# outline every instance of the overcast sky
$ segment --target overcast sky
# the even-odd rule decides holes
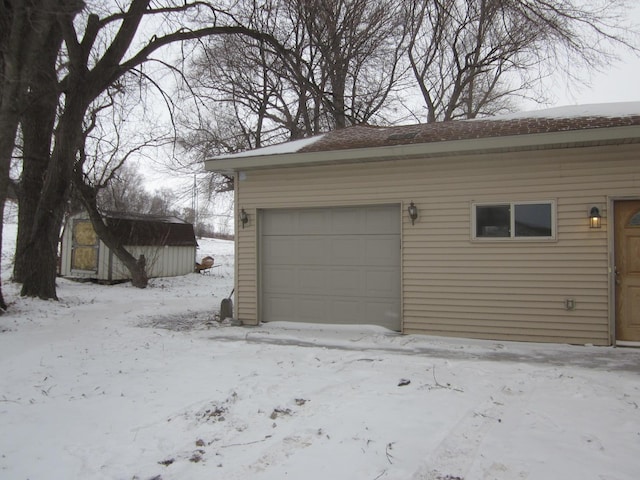
[[[557,90],[557,100],[553,104],[558,106],[565,105],[599,103],[622,102],[640,101],[640,57],[628,53],[621,62],[613,65],[604,73],[599,73],[593,76],[589,87],[578,87],[574,85],[569,88],[564,85]]]
[[[590,87],[579,87],[575,85],[557,85],[554,92],[557,99],[553,102],[553,106],[571,105],[597,103],[623,102],[640,101],[640,54],[625,52],[621,55],[621,60],[615,63],[604,72],[591,75]],[[629,21],[640,28],[640,0],[634,0],[628,4],[632,6],[629,12]],[[545,107],[535,107],[531,109],[537,109]]]

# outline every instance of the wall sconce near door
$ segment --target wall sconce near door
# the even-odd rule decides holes
[[[601,228],[601,222],[602,218],[599,210],[597,206],[593,206],[590,211],[589,216],[589,220],[590,228],[597,229],[597,228]]]
[[[418,210],[416,206],[413,201],[412,201],[408,207],[408,213],[412,223],[413,226],[416,220],[418,216]]]
[[[242,225],[243,230],[245,226],[247,224],[249,220],[248,215],[244,209],[242,207],[239,218]]]

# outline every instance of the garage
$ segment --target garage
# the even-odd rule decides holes
[[[260,312],[262,322],[281,321],[339,324],[365,324],[378,325],[397,331],[401,330],[400,315],[400,255],[401,251],[400,230],[401,224],[400,205],[377,205],[357,207],[276,209],[261,210],[259,214]]]

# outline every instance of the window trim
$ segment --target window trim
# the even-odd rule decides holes
[[[471,240],[475,242],[552,242],[557,241],[557,217],[556,200],[538,200],[516,201],[499,201],[479,202],[471,202],[471,217],[470,228]],[[551,206],[551,236],[515,236],[515,206],[520,205],[531,205],[533,204],[546,204]],[[508,205],[510,209],[510,237],[485,237],[477,236],[476,211],[478,206],[500,206],[503,205]]]

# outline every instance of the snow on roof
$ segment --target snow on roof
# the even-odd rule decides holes
[[[486,118],[483,120],[504,120],[530,118],[568,118],[591,117],[619,117],[640,115],[640,102],[619,102],[615,103],[606,103],[562,106],[538,110],[518,112]]]
[[[230,154],[221,155],[215,158],[238,158],[250,156],[267,155],[273,155],[291,153],[297,152],[321,139],[326,134],[323,134],[312,137],[291,141],[251,150]]]
[[[435,144],[463,140],[484,139],[501,137],[505,138],[524,135],[591,130],[631,126],[640,126],[640,102],[611,103],[567,106],[466,120],[462,120],[382,127],[365,125],[358,125],[329,132],[325,134],[244,152],[222,156],[209,160],[208,168],[215,169],[216,161],[231,161],[242,158],[269,157],[290,154],[303,154],[307,153],[422,144]],[[265,165],[271,160],[264,158]]]

